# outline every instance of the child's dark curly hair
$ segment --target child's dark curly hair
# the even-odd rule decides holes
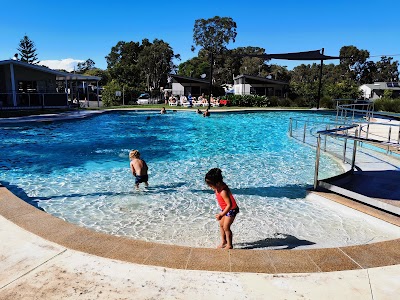
[[[218,168],[212,168],[214,169],[210,169],[205,176],[205,182],[208,184],[216,185],[217,183],[222,182],[223,182],[222,171]]]

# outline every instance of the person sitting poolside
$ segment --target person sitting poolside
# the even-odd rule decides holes
[[[219,102],[218,98],[214,98],[211,94],[210,100],[210,104],[213,106],[219,106]]]
[[[189,104],[186,96],[185,95],[181,95],[180,98],[180,105],[183,106],[187,106]]]

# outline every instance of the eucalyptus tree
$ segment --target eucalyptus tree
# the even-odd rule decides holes
[[[291,78],[291,74],[287,68],[287,66],[282,66],[275,64],[270,64],[272,65],[268,65],[265,72],[262,72],[261,73],[260,75],[266,75],[265,73],[266,71],[266,73],[272,77],[272,79],[282,81],[289,82]]]
[[[83,73],[83,75],[94,76],[101,77],[101,80],[97,83],[101,86],[104,86],[108,84],[110,80],[110,76],[108,71],[97,68],[93,68],[89,70],[88,70]]]
[[[204,59],[204,57],[200,57],[198,56],[190,59],[180,64],[179,64],[177,73],[179,75],[196,78],[201,78],[202,73],[203,74],[209,74],[210,66],[208,59]]]
[[[362,77],[364,70],[368,65],[366,60],[369,58],[370,54],[368,50],[361,50],[354,46],[343,46],[340,50],[340,67],[344,75],[355,82],[360,83],[362,79]]]
[[[376,77],[376,81],[395,82],[399,81],[399,62],[397,61],[392,61],[393,57],[382,56],[380,61],[377,62],[376,65],[377,72]]]
[[[19,46],[17,49],[19,53],[20,57],[20,61],[26,62],[32,64],[38,64],[39,62],[37,56],[37,50],[35,46],[35,44],[26,34],[20,41]]]
[[[110,75],[111,79],[115,80],[119,85],[124,86],[136,87],[140,85],[140,70],[138,66],[138,62],[140,53],[143,47],[139,42],[132,42],[119,41],[116,45],[112,47],[111,51],[106,57],[107,65],[107,69]]]
[[[319,65],[313,63],[312,65],[308,64],[302,64],[294,68],[291,73],[290,88],[292,94],[296,97],[307,99],[306,105],[311,106],[315,104],[318,97],[319,71]]]
[[[176,68],[173,62],[173,59],[180,59],[180,54],[174,54],[174,52],[170,45],[162,40],[155,39],[151,44],[146,38],[142,42],[142,49],[138,57],[138,66],[143,76],[142,80],[146,82],[147,90],[159,90],[159,88],[167,83],[167,77],[170,72]]]
[[[77,72],[81,74],[86,72],[90,70],[95,68],[95,62],[91,59],[90,58],[83,62],[79,62],[77,65]]]
[[[212,90],[213,74],[214,57],[219,54],[221,54],[225,50],[230,41],[235,42],[236,34],[236,27],[237,29],[236,22],[230,17],[222,17],[217,16],[207,19],[199,19],[195,20],[193,32],[193,38],[194,44],[192,47],[192,51],[194,51],[196,46],[198,46],[205,50],[209,54],[210,64],[210,83],[209,90],[210,96]],[[209,98],[209,108],[210,106],[210,97]]]

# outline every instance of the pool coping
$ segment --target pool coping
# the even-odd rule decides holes
[[[363,269],[387,266],[400,264],[400,239],[362,245],[330,248],[298,250],[248,250],[238,249],[228,250],[187,247],[148,242],[110,235],[69,223],[36,208],[11,193],[7,188],[0,185],[0,215],[22,228],[49,241],[70,249],[106,258],[145,265],[158,266],[178,269],[218,271],[227,272],[243,272],[277,274],[286,273],[313,273]],[[45,121],[61,121],[76,118],[83,118],[102,113],[116,111],[159,111],[153,108],[120,108],[66,116],[53,115],[40,118],[31,118],[30,121],[38,122]],[[340,203],[361,211],[365,209],[341,201],[339,196],[331,193],[311,192],[315,194]],[[281,111],[285,109],[255,109],[240,109],[218,110],[218,112]],[[16,123],[25,122],[30,118],[20,117],[0,123]],[[195,111],[195,109],[182,110],[176,111]],[[380,219],[382,216],[370,214]],[[287,111],[296,111],[296,109],[291,109]]]
[[[49,241],[70,249],[106,258],[132,263],[178,269],[193,270],[202,270],[228,272],[243,272],[277,274],[286,273],[313,273],[363,269],[387,266],[400,264],[400,239],[386,241],[363,245],[329,248],[297,250],[251,250],[235,249],[229,250],[188,247],[154,243],[110,235],[69,223],[38,209],[19,198],[12,193],[4,186],[0,186],[0,215],[22,228]]]

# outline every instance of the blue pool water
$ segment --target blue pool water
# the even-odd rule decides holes
[[[218,243],[219,231],[213,216],[218,210],[214,195],[204,183],[204,175],[210,168],[217,167],[221,168],[226,181],[237,198],[241,211],[233,226],[236,247],[259,248],[292,244],[303,247],[323,247],[363,243],[392,237],[387,230],[368,221],[360,214],[355,214],[320,203],[305,199],[307,189],[313,182],[315,150],[288,137],[287,130],[290,117],[318,117],[317,113],[303,112],[228,113],[220,114],[213,113],[210,118],[204,118],[192,112],[169,112],[165,116],[154,112],[111,112],[89,118],[74,121],[0,126],[1,145],[0,170],[0,181],[18,196],[56,216],[76,224],[112,234],[158,242],[201,247],[212,247]],[[130,172],[128,154],[131,149],[139,149],[149,166],[149,191],[134,191],[134,180]],[[329,157],[322,155],[320,167],[320,179],[342,173],[341,167]]]

